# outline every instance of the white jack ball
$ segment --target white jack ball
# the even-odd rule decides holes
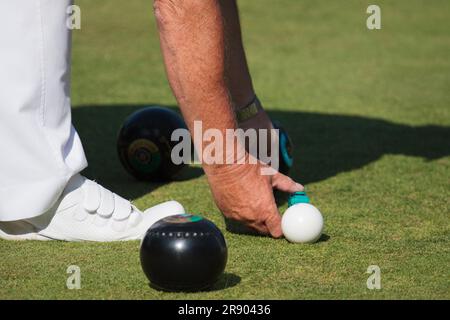
[[[285,238],[291,242],[298,243],[312,243],[318,240],[322,233],[324,221],[319,209],[308,203],[298,203],[288,208],[285,212],[282,218],[282,230]]]

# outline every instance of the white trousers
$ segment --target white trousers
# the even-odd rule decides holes
[[[67,9],[72,0],[0,0],[0,221],[11,221],[34,217],[46,212],[57,200],[70,178],[87,166],[84,153],[79,137],[71,123],[70,96],[70,64],[71,34],[66,25]]]

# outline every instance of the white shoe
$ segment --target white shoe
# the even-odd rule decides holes
[[[158,220],[168,216],[185,213],[183,206],[175,201],[169,201],[158,205],[141,212],[129,202],[96,183],[78,174],[71,178],[59,200],[49,211],[35,218],[8,222],[0,222],[0,238],[8,240],[53,240],[76,241],[101,241],[99,242],[134,240],[141,239],[149,227]]]

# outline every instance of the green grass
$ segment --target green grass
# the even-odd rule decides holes
[[[138,242],[103,244],[81,243],[0,242],[0,298],[89,299],[165,299],[176,298],[199,299],[269,298],[276,299],[344,298],[383,299],[450,299],[450,226],[449,222],[450,164],[450,2],[446,0],[420,1],[376,1],[382,10],[382,30],[370,31],[365,28],[366,10],[371,1],[344,1],[240,0],[246,46],[257,92],[273,117],[281,120],[294,139],[296,161],[293,176],[307,185],[311,198],[325,216],[327,240],[311,245],[294,245],[282,240],[233,234],[226,231],[222,217],[214,205],[204,176],[194,169],[189,180],[162,185],[136,182],[126,174],[120,165],[115,152],[115,135],[125,116],[142,105],[155,103],[170,106],[175,104],[165,77],[150,1],[83,1],[77,1],[82,9],[82,30],[74,32],[72,83],[73,120],[83,140],[90,165],[85,174],[130,199],[141,209],[172,198],[182,202],[188,210],[211,219],[223,230],[229,247],[229,259],[225,274],[212,291],[197,293],[162,293],[149,288],[139,265]],[[77,264],[82,271],[82,290],[66,290],[67,266]],[[366,289],[367,267],[374,264],[382,268],[382,290]]]

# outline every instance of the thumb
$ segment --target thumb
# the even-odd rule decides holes
[[[295,193],[293,192],[303,191],[304,189],[303,185],[300,184],[295,182],[294,180],[289,177],[277,172],[272,178],[272,187],[278,190],[289,193]]]

